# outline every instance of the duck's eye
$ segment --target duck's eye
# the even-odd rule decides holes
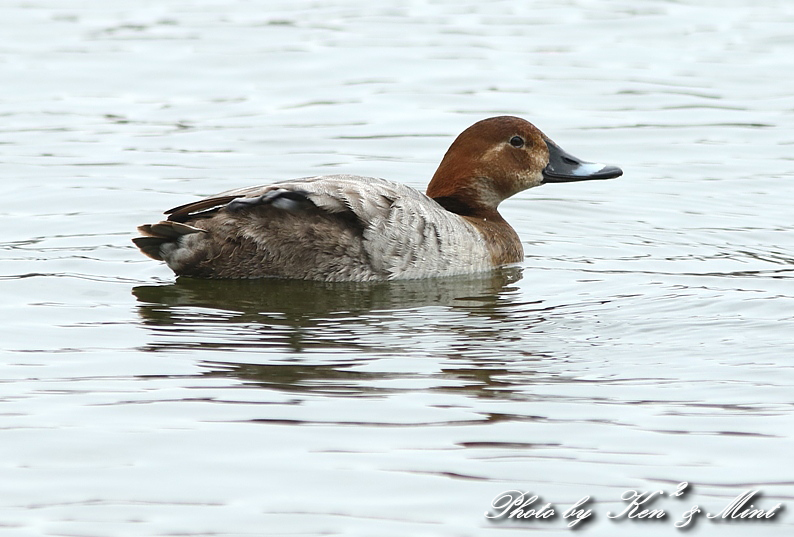
[[[525,143],[524,139],[520,136],[515,135],[517,136],[513,136],[510,140],[510,144],[514,147],[519,148],[523,147]]]

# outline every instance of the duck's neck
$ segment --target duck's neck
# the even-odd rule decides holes
[[[464,197],[457,197],[453,195],[434,197],[432,199],[448,211],[463,216],[482,216],[486,218],[493,215],[487,214],[483,214],[483,208],[474,204],[472,204]],[[497,217],[501,218],[498,211],[493,210],[489,211],[484,211],[492,213]]]
[[[464,216],[474,216],[485,218],[501,219],[497,210],[498,205],[506,196],[495,189],[493,181],[485,177],[477,176],[454,180],[450,180],[439,176],[438,171],[427,187],[427,195],[449,211]]]

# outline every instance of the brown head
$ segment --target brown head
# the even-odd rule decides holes
[[[452,212],[476,218],[500,219],[496,208],[501,201],[523,190],[550,182],[567,182],[594,179],[606,179],[620,176],[623,172],[617,167],[584,162],[566,153],[532,124],[518,117],[500,116],[479,121],[462,132],[452,144],[442,160],[427,189],[427,195]]]

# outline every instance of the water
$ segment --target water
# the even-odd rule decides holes
[[[708,535],[791,535],[794,499],[792,394],[794,238],[791,228],[794,5],[781,1],[517,2],[142,2],[32,0],[1,5],[0,92],[2,367],[0,390],[0,534],[12,536],[397,535],[465,536],[569,533],[562,511],[587,495],[595,517],[582,524],[587,535],[677,535],[674,523],[695,504],[714,515],[746,489],[763,491],[750,502],[765,509],[785,505],[769,522],[698,522],[694,533]],[[591,184],[551,185],[520,194],[502,206],[525,243],[526,261],[484,277],[362,286],[272,282],[175,282],[168,269],[141,256],[130,242],[135,228],[168,207],[231,188],[308,175],[343,172],[392,178],[422,189],[454,136],[474,121],[500,113],[525,116],[577,157],[621,165],[625,177]],[[485,517],[493,501],[508,489],[535,493],[560,511],[551,521],[492,522]],[[668,512],[662,521],[612,520],[625,490],[673,492],[682,480],[690,483],[685,495],[652,503]]]

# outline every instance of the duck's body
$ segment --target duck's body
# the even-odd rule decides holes
[[[171,213],[170,221],[140,230],[155,236],[174,234],[177,240],[138,239],[139,246],[145,249],[145,241],[149,240],[153,248],[145,253],[161,257],[179,275],[209,278],[242,278],[277,277],[335,281],[365,281],[433,277],[484,271],[499,264],[520,260],[520,249],[507,259],[494,259],[486,240],[471,223],[441,206],[425,195],[405,185],[380,179],[347,175],[332,175],[301,179],[225,193],[199,203],[214,205],[220,202],[224,209],[195,214],[196,206],[188,205]]]
[[[405,185],[381,179],[348,175],[314,177],[231,191],[167,211],[168,221],[138,228],[144,236],[133,240],[151,258],[164,260],[177,275],[205,278],[250,278],[273,277],[331,281],[372,281],[437,277],[482,272],[524,258],[520,238],[496,210],[498,203],[516,192],[544,183],[617,177],[622,172],[614,167],[583,163],[564,153],[533,126],[520,118],[504,117],[481,121],[462,133],[448,151],[429,186],[427,196]]]

